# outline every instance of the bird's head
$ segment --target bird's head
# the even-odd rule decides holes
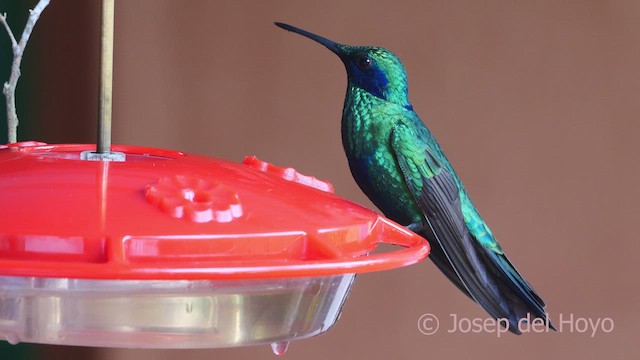
[[[325,38],[287,24],[275,22],[277,26],[309,38],[323,45],[336,54],[344,63],[348,76],[349,85],[362,89],[374,96],[400,105],[410,109],[411,107],[408,99],[407,78],[403,63],[390,51],[381,47],[363,46],[352,46],[340,44]]]

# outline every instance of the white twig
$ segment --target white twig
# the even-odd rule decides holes
[[[7,15],[7,13],[0,14],[0,21],[4,26],[8,34],[11,41],[13,51],[15,54],[16,49],[18,45],[16,40],[6,20],[7,19]]]
[[[15,92],[18,80],[20,76],[20,66],[23,54],[34,27],[42,12],[49,4],[51,0],[40,0],[33,10],[31,11],[19,42],[17,42],[6,20],[6,14],[0,15],[0,20],[7,31],[12,43],[13,55],[13,59],[9,81],[5,82],[3,88],[3,92],[6,98],[7,110],[8,134],[8,142],[12,143],[17,141],[17,132],[18,120],[15,103]]]

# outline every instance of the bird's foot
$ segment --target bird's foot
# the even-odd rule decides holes
[[[419,233],[424,231],[424,227],[422,223],[412,223],[410,224],[405,227],[416,233]]]

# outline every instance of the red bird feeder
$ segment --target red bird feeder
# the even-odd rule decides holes
[[[0,223],[0,332],[7,340],[70,345],[159,348],[200,348],[272,343],[276,353],[283,353],[289,341],[319,334],[329,329],[335,322],[357,273],[389,269],[416,263],[426,257],[430,248],[425,240],[372,211],[334,195],[329,183],[249,157],[241,164],[166,150],[131,146],[114,146],[114,150],[125,154],[127,160],[120,162],[82,160],[82,153],[94,148],[90,145],[52,145],[32,142],[11,144],[0,149],[0,202],[5,210]],[[381,242],[405,247],[395,251],[371,254]]]

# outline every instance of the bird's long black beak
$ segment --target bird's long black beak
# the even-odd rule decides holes
[[[287,24],[279,22],[275,22],[275,25],[281,28],[301,35],[311,39],[323,45],[333,52],[339,56],[341,56],[342,52],[340,48],[340,44],[333,41],[320,36]]]

